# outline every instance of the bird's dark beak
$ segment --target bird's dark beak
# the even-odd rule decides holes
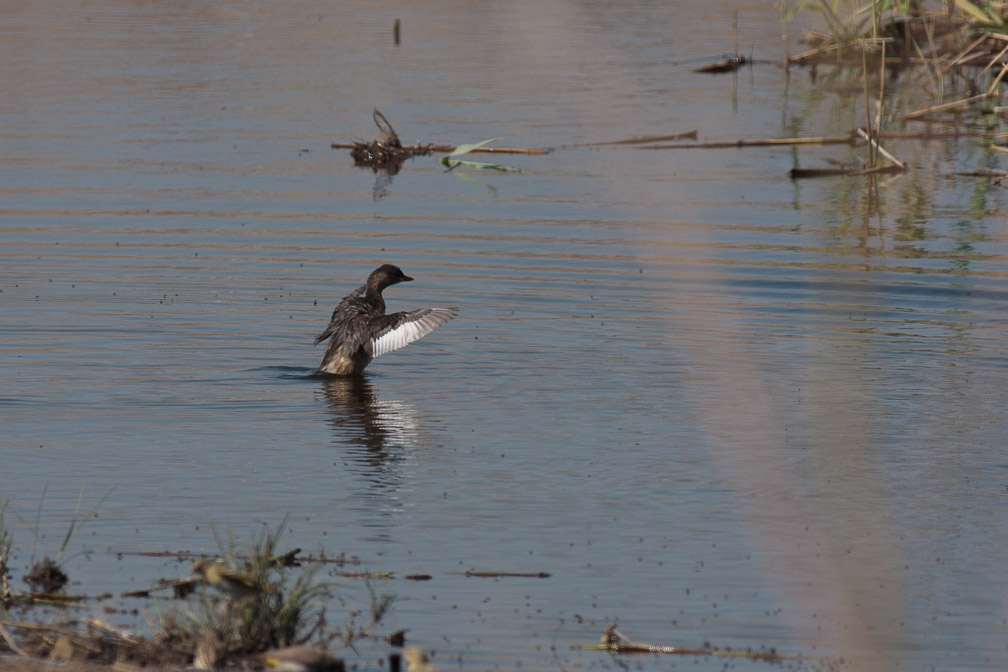
[[[404,274],[400,280],[400,282],[405,282],[412,281],[415,279],[413,278],[405,275]]]

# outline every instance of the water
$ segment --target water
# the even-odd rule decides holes
[[[72,541],[67,569],[79,592],[116,594],[184,573],[186,565],[131,554],[159,550],[216,552],[212,528],[244,540],[290,515],[284,544],[360,558],[360,568],[395,573],[376,587],[399,597],[378,634],[402,628],[445,669],[615,669],[620,660],[577,648],[595,641],[612,621],[633,639],[687,647],[716,645],[847,659],[845,670],[994,669],[1005,666],[1005,394],[1008,243],[1000,187],[952,173],[998,165],[998,156],[974,139],[889,144],[913,169],[871,191],[863,178],[791,182],[786,171],[856,154],[838,147],[647,151],[631,147],[569,147],[544,156],[492,157],[525,173],[445,172],[434,158],[414,158],[391,180],[358,168],[329,142],[375,137],[370,110],[380,108],[406,142],[470,142],[500,136],[497,146],[552,147],[698,129],[703,139],[844,134],[860,121],[863,104],[767,62],[720,78],[694,74],[691,58],[731,52],[731,12],[648,3],[631,7],[557,2],[403,7],[305,1],[283,3],[50,3],[0,9],[0,176],[0,447],[0,493],[16,543],[15,580],[29,563],[37,517],[39,554],[57,552],[70,520],[113,491]],[[385,261],[399,264],[418,281],[388,290],[389,309],[458,305],[461,316],[419,342],[375,361],[359,384],[313,377],[322,349],[310,347],[336,302]],[[739,11],[740,49],[771,62],[783,56],[775,8],[754,3]],[[630,658],[638,670],[721,669],[724,658]],[[360,579],[337,578],[340,594],[362,609],[369,599]],[[382,644],[367,644],[349,657],[363,669],[381,669]],[[122,614],[101,616],[136,629],[138,600],[114,599]],[[467,578],[471,570],[550,574],[549,578]],[[402,45],[390,43],[394,18],[402,20]],[[762,669],[767,663],[728,659],[730,667]],[[334,602],[329,620],[340,624],[346,610]]]

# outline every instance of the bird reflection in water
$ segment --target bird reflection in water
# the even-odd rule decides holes
[[[419,435],[416,409],[404,402],[379,400],[377,392],[368,379],[362,376],[326,378],[323,391],[331,408],[332,416],[330,423],[334,430],[336,442],[349,446],[346,455],[363,468],[374,485],[394,488],[400,477],[396,464],[402,460],[402,449],[416,446]]]

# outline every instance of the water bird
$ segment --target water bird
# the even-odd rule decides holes
[[[439,672],[437,667],[429,662],[428,658],[419,647],[408,647],[403,650],[403,656],[407,662],[407,672]]]
[[[343,375],[360,375],[368,364],[377,356],[399,349],[424,336],[457,315],[456,308],[424,308],[410,311],[387,314],[382,292],[389,286],[413,280],[398,267],[390,264],[383,264],[368,276],[366,283],[344,298],[334,310],[329,325],[314,341],[315,346],[329,338],[319,369],[320,373]]]
[[[233,599],[241,599],[257,596],[264,593],[275,592],[274,589],[260,585],[250,577],[229,567],[219,559],[211,558],[202,558],[195,561],[191,567],[190,573],[199,575],[206,584],[210,585],[228,595]]]
[[[323,649],[306,645],[297,645],[280,648],[271,649],[252,657],[251,661],[259,667],[280,672],[345,672],[345,666],[343,661],[332,657]]]

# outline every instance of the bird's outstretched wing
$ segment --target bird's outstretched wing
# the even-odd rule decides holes
[[[371,341],[372,356],[376,357],[403,347],[412,342],[426,335],[442,324],[456,316],[458,311],[454,308],[425,308],[406,312],[400,312],[383,316],[377,319],[373,324],[376,328],[375,333]]]

